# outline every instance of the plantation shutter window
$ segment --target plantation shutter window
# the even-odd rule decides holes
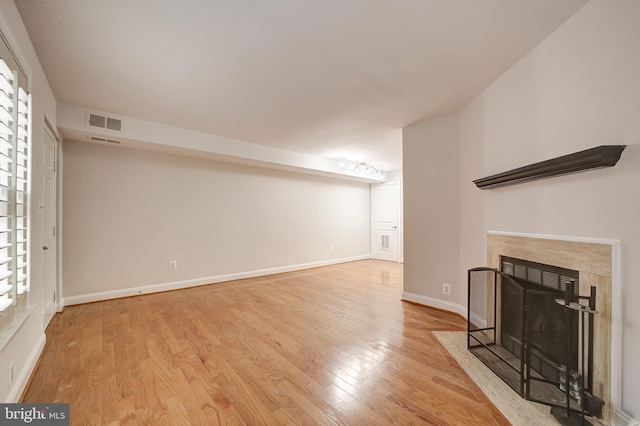
[[[16,198],[15,227],[17,235],[15,248],[16,266],[17,275],[16,280],[17,287],[16,290],[18,296],[24,295],[29,289],[27,261],[27,255],[28,239],[27,228],[28,220],[26,212],[27,186],[27,177],[29,129],[28,125],[29,121],[28,95],[24,89],[20,87],[18,89],[17,115],[18,119],[18,132],[15,145],[16,161],[14,168]]]
[[[0,248],[0,295],[0,315],[11,317],[9,310],[13,303],[14,297],[12,277],[13,273],[11,252],[12,246],[12,240],[10,195],[12,180],[12,172],[14,113],[14,78],[13,73],[4,60],[0,58],[0,106],[1,110],[0,135],[0,186]],[[10,324],[10,318],[0,318],[0,330]]]
[[[28,193],[30,133],[29,98],[26,78],[3,38],[0,42],[0,337],[10,328],[14,320],[28,305],[28,294],[30,290],[29,275]]]

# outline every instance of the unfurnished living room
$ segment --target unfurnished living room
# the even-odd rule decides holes
[[[640,425],[640,223],[640,0],[0,0],[0,400],[0,424],[147,425],[414,425]]]

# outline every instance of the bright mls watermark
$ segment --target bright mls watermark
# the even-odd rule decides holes
[[[55,404],[0,404],[0,425],[28,425],[51,426],[69,426],[69,404]]]

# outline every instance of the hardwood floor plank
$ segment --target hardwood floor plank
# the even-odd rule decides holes
[[[227,397],[221,390],[214,377],[210,375],[208,370],[198,356],[192,350],[187,350],[176,356],[176,361],[180,366],[180,370],[188,385],[194,400],[194,404],[207,419],[214,419],[216,424],[222,424],[226,418],[237,415],[236,411]]]
[[[194,418],[190,418],[185,407],[182,402],[180,398],[176,397],[172,397],[167,400],[167,410],[171,419],[170,424],[175,425],[185,425],[194,424]]]
[[[103,368],[101,376],[102,390],[100,394],[101,400],[101,416],[103,424],[108,424],[113,422],[119,420],[119,412],[117,396],[119,394],[117,382],[117,377],[115,365],[115,356],[113,343],[109,343],[103,346],[102,359]]]
[[[315,395],[311,393],[305,392],[304,388],[299,388],[288,381],[283,381],[277,385],[283,392],[289,396],[292,405],[298,408],[295,412],[296,418],[300,419],[300,424],[329,425],[341,425],[342,423],[338,420],[333,407],[325,407],[324,404],[320,403]]]
[[[235,369],[224,360],[221,364],[221,374],[217,379],[224,391],[229,397],[241,418],[248,424],[264,425],[275,424],[270,410],[262,401],[259,394],[263,392],[263,389],[254,389],[249,382],[245,381]]]
[[[118,421],[121,426],[136,425],[136,413],[134,399],[131,395],[131,397],[123,398],[118,400],[118,412],[119,416]],[[75,423],[76,418],[74,414],[73,418]]]
[[[47,331],[47,344],[23,401],[28,402],[70,402],[72,425],[316,425],[425,425],[505,425],[509,424],[431,333],[438,330],[464,330],[466,325],[460,317],[400,300],[402,293],[402,264],[370,260],[337,265],[168,292],[68,307],[54,317]]]

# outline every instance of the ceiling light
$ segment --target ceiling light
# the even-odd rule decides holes
[[[338,168],[343,169],[348,168],[352,173],[359,174],[363,172],[368,176],[372,178],[382,180],[384,175],[382,171],[375,167],[370,165],[365,162],[357,162],[349,161],[348,159],[342,158],[337,163]]]

